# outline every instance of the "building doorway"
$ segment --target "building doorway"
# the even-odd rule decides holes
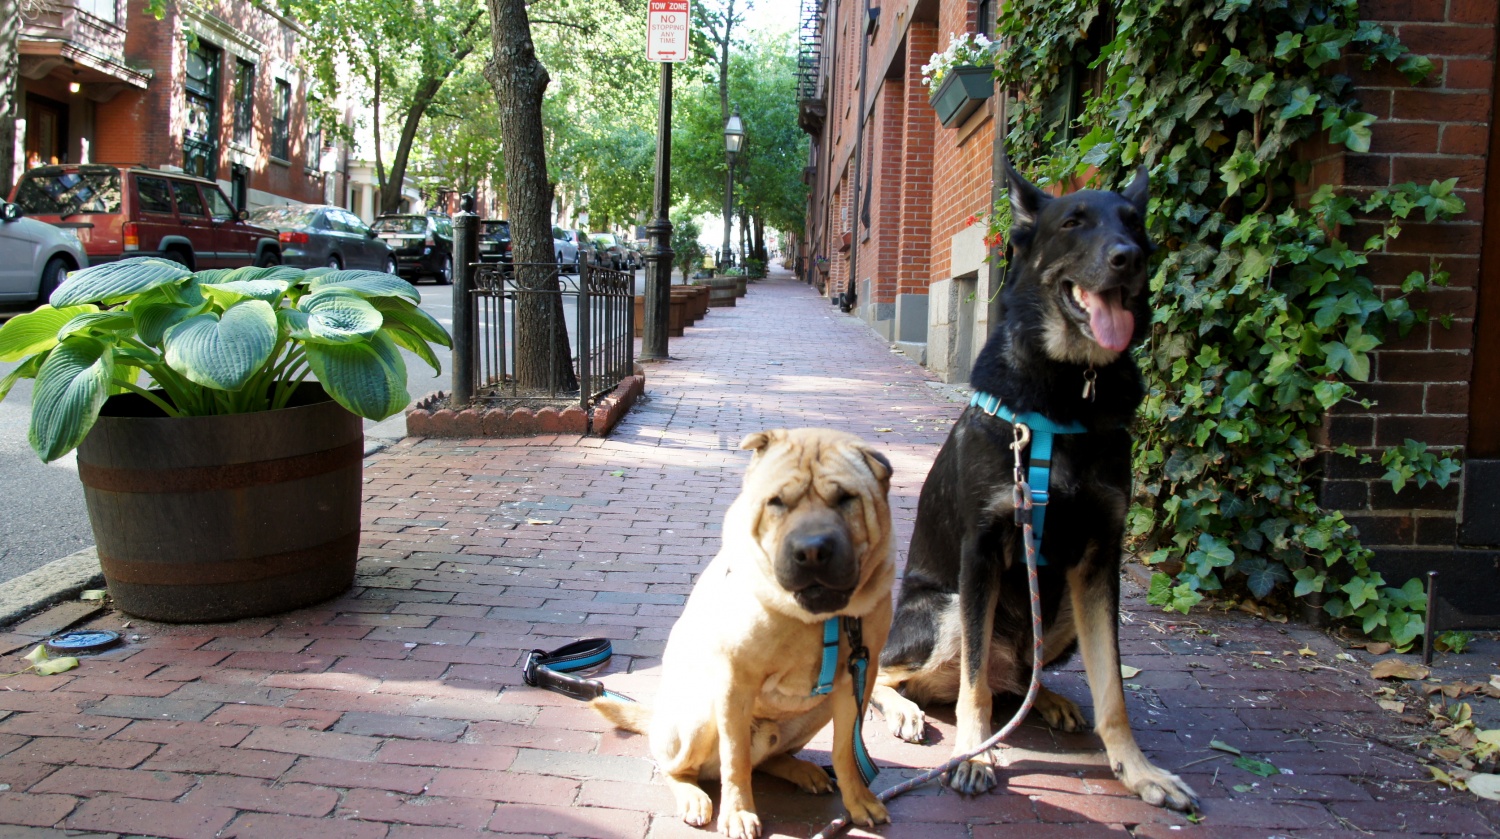
[[[37,165],[67,163],[68,117],[69,107],[64,103],[28,93],[25,105],[26,131],[24,142],[27,168]]]
[[[217,175],[217,161],[219,118],[219,70],[222,52],[216,47],[200,40],[189,50],[186,61],[185,96],[186,123],[183,148],[184,159],[183,168],[189,174],[213,180]]]

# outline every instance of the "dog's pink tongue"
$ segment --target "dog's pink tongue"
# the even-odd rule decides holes
[[[1112,351],[1121,352],[1127,349],[1134,331],[1134,315],[1123,306],[1123,294],[1121,289],[1112,289],[1101,293],[1082,290],[1083,302],[1090,315],[1090,326],[1095,338],[1100,345]]]

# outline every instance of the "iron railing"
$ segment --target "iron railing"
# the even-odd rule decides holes
[[[573,398],[586,410],[633,371],[634,274],[584,264],[577,275],[564,274],[552,263],[505,266],[488,263],[475,266],[471,331],[475,355],[473,392],[479,401],[537,400],[558,401]],[[546,381],[521,384],[516,375],[517,349],[523,312],[544,322],[531,324],[546,345]],[[579,387],[572,388],[560,371],[572,369]]]

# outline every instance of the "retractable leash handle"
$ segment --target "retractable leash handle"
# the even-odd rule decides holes
[[[609,691],[598,680],[569,675],[572,671],[582,670],[604,664],[612,655],[612,645],[608,639],[594,638],[575,641],[550,652],[536,649],[529,651],[523,665],[523,679],[527,685],[553,691],[585,702],[603,696],[633,702],[631,698]]]

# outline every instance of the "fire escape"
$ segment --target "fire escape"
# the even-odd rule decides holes
[[[825,16],[824,9],[824,0],[801,0],[801,22],[797,72],[798,84],[799,126],[807,133],[816,137],[821,133],[826,115],[826,104],[820,79]]]

